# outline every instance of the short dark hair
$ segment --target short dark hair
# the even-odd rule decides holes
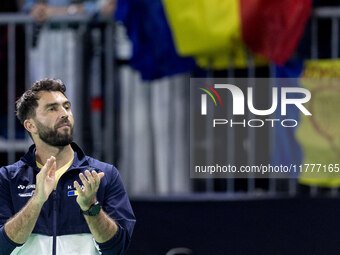
[[[47,78],[38,81],[34,83],[32,87],[25,92],[16,102],[16,114],[21,124],[24,124],[24,120],[35,117],[35,111],[38,105],[39,98],[38,93],[42,91],[58,91],[65,95],[66,87],[62,81],[58,79],[51,79]]]

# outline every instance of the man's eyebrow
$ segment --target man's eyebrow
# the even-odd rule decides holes
[[[50,104],[46,104],[44,108],[47,108],[57,106],[60,104],[58,103],[48,103]],[[62,105],[69,104],[67,105],[71,105],[71,102],[70,101],[66,101],[62,103]]]
[[[57,106],[60,104],[56,103],[48,103],[50,104],[46,104],[45,107],[46,108]]]

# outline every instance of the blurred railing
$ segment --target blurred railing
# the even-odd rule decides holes
[[[38,63],[32,63],[31,54],[40,38],[42,30],[51,31],[68,31],[73,34],[73,38],[75,43],[73,60],[74,68],[68,77],[51,77],[62,79],[68,86],[67,96],[71,99],[76,122],[75,129],[75,140],[82,145],[87,138],[89,132],[92,132],[92,140],[87,142],[93,145],[93,150],[97,152],[97,156],[109,162],[113,162],[113,134],[114,130],[113,117],[114,105],[113,98],[113,83],[114,75],[113,50],[114,42],[113,38],[114,28],[112,20],[81,15],[69,15],[52,17],[43,24],[36,24],[29,15],[9,13],[0,15],[0,28],[4,28],[2,36],[7,38],[7,51],[0,49],[7,60],[7,85],[7,100],[7,138],[0,138],[0,152],[7,152],[7,164],[13,163],[16,159],[16,154],[26,151],[31,142],[27,135],[25,139],[18,139],[18,130],[22,132],[16,123],[15,108],[15,102],[22,92],[27,88],[37,79],[46,78],[54,70],[47,70],[46,76],[40,77],[34,76],[32,71]],[[41,63],[48,69],[51,63],[58,61],[65,63],[69,57],[66,51],[67,44],[70,37],[66,37],[65,41],[58,36],[44,43],[49,44],[39,58],[48,59],[49,63]],[[18,58],[16,48],[18,44],[24,45],[25,63],[16,63]],[[101,105],[105,102],[105,113],[103,110],[104,106],[100,106],[93,109],[86,107],[94,100]],[[18,84],[17,79],[21,75],[25,75],[25,84]],[[19,64],[24,66],[25,73],[18,73],[16,68]],[[18,42],[17,38],[18,33],[24,33],[24,42]],[[62,56],[53,53],[58,50],[52,46],[57,45]],[[59,65],[64,73],[70,70],[65,70],[65,66]],[[86,52],[89,42],[91,46],[90,51]],[[72,80],[72,84],[68,84],[66,80]],[[90,126],[92,131],[85,129]],[[110,99],[104,101],[104,96]]]

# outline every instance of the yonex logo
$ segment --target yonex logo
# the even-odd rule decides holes
[[[16,188],[21,189],[23,189],[21,190],[26,189],[35,189],[35,184],[30,184],[26,186],[22,185],[18,185],[18,187]]]

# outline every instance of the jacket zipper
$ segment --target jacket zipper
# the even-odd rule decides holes
[[[56,213],[57,215],[56,208],[56,192],[54,189],[53,194],[53,249],[52,254],[55,255],[56,255],[56,240],[57,230]]]
[[[56,199],[57,195],[56,190],[53,190],[53,211],[52,215],[53,219],[53,242],[52,251],[52,255],[56,255],[56,246],[57,228],[57,212]],[[66,171],[77,170],[81,170],[81,168],[71,168]],[[62,179],[63,175],[62,175],[59,180],[57,186],[57,188],[59,184],[61,179]]]
[[[56,200],[57,195],[56,190],[53,190],[52,194],[53,198],[53,210],[52,214],[53,222],[53,238],[52,251],[52,255],[56,255],[56,246],[57,228],[57,211]],[[60,182],[60,180],[62,177],[62,175],[58,182],[57,187]],[[70,169],[67,171],[72,170],[74,169]]]

